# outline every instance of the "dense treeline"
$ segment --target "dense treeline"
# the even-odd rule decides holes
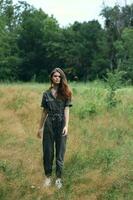
[[[70,80],[76,79],[85,81],[89,80],[93,80],[97,78],[103,78],[106,74],[108,70],[117,68],[125,71],[125,79],[130,80],[133,84],[133,4],[122,7],[118,5],[112,8],[110,7],[104,7],[101,13],[105,20],[105,25],[103,29],[97,20],[95,20],[81,23],[75,22],[64,29],[60,27],[57,20],[52,16],[48,16],[43,10],[35,8],[23,1],[19,1],[15,6],[11,0],[0,0],[0,80],[2,81],[6,80],[13,81],[19,80],[24,81],[29,81],[34,80],[40,82],[47,81],[49,72],[55,67],[61,66],[67,74]]]

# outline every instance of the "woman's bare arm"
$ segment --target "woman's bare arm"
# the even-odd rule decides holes
[[[68,134],[68,130],[69,118],[69,107],[67,107],[69,106],[65,107],[64,113],[65,119],[65,125],[63,129],[63,134],[64,136]]]

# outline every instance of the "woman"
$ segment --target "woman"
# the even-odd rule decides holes
[[[62,186],[62,179],[61,181],[64,157],[66,146],[66,141],[68,132],[69,114],[69,107],[72,106],[71,101],[72,94],[68,86],[66,77],[63,71],[59,68],[55,68],[51,73],[50,75],[51,83],[51,87],[45,92],[43,94],[42,100],[41,107],[43,107],[40,123],[39,128],[37,135],[40,139],[43,131],[43,161],[44,169],[46,177],[44,183],[45,186],[50,186],[51,184],[52,167],[54,158],[54,147],[55,145],[56,155],[56,179],[55,184],[57,188],[61,188]]]

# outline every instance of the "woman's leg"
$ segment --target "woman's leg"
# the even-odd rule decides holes
[[[54,139],[52,135],[53,134],[47,134],[47,136],[46,134],[44,138],[43,136],[43,163],[45,174],[47,177],[51,176],[52,174],[52,168],[54,156]]]
[[[57,178],[61,178],[63,165],[64,163],[64,157],[66,149],[66,138],[67,140],[66,136],[62,136],[58,138],[56,138],[56,142],[55,140],[56,144],[56,174]]]

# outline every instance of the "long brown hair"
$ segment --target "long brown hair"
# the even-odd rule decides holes
[[[50,75],[51,85],[50,89],[51,88],[53,87],[52,78],[53,74],[56,72],[60,73],[61,78],[57,93],[57,95],[59,98],[66,99],[71,99],[72,95],[72,93],[68,85],[66,76],[62,69],[60,68],[56,68],[53,70],[52,71]]]

